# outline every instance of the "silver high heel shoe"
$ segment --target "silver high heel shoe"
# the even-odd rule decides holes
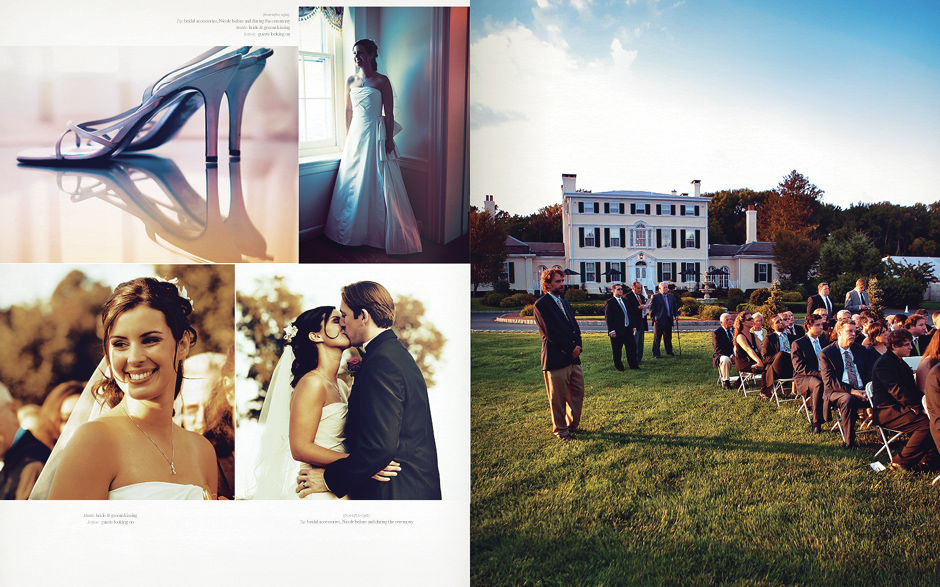
[[[215,47],[159,79],[144,92],[141,105],[113,117],[79,124],[69,121],[67,130],[60,136],[53,151],[36,149],[21,153],[17,158],[20,163],[46,165],[101,165],[127,149],[143,128],[158,112],[187,94],[198,93],[206,106],[206,162],[217,162],[218,123],[221,100],[229,84],[239,71],[239,65],[250,48],[246,47],[217,56],[225,47]],[[75,147],[65,147],[62,142],[70,133],[75,135]]]
[[[189,92],[181,95],[163,109],[160,116],[154,116],[123,152],[137,152],[156,148],[171,140],[176,136],[192,115],[200,109],[204,102],[202,96],[197,92]],[[274,53],[273,49],[261,48],[244,55],[237,72],[225,92],[229,107],[229,156],[236,157],[240,155],[240,135],[244,103],[249,90],[264,68],[267,60]]]

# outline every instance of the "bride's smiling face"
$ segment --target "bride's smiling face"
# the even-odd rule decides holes
[[[177,366],[188,354],[188,333],[179,342],[175,341],[162,312],[143,304],[123,313],[116,319],[108,337],[108,353],[112,374],[120,389],[132,398],[138,400],[158,399],[165,394],[172,402],[177,378]]]
[[[327,346],[345,349],[351,346],[350,341],[343,329],[341,323],[341,314],[338,310],[334,309],[326,319],[323,327],[320,332],[315,333],[311,333],[311,338],[314,342],[324,344]]]

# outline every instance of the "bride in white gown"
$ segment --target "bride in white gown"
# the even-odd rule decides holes
[[[378,48],[372,40],[364,39],[357,42],[353,49],[354,60],[360,72],[347,80],[346,113],[347,137],[335,184],[325,231],[326,236],[337,243],[354,246],[365,245],[385,249],[388,254],[407,254],[421,252],[420,234],[404,184],[398,160],[399,154],[393,139],[396,129],[392,89],[388,77],[376,72]]]
[[[173,422],[174,401],[181,389],[183,361],[196,341],[196,333],[190,322],[192,303],[173,283],[148,277],[134,279],[117,287],[102,311],[105,356],[96,374],[86,387],[31,495],[31,499],[199,499],[212,499],[217,485],[217,463],[212,445],[201,435],[185,430]]]
[[[343,353],[351,345],[340,324],[340,312],[333,307],[323,306],[303,312],[286,330],[285,347],[271,380],[259,420],[262,430],[256,461],[253,465],[254,489],[249,489],[249,497],[253,499],[298,499],[297,477],[300,470],[324,466],[347,456],[344,433],[348,405],[349,387],[337,377]],[[392,463],[374,478],[385,481],[397,475],[397,463]],[[337,500],[337,496],[327,492],[310,494],[303,499]]]

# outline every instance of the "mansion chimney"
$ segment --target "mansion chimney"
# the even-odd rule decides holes
[[[576,174],[562,174],[562,187],[563,193],[572,193],[576,192]]]
[[[493,195],[485,195],[484,211],[488,213],[495,218],[496,212],[496,207]]]
[[[750,204],[746,213],[746,243],[757,242],[757,213],[753,204]]]
[[[700,197],[701,193],[700,195],[701,181],[699,180],[693,180],[692,183],[694,187],[693,188],[694,197]]]

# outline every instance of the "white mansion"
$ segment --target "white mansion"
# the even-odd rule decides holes
[[[747,213],[747,243],[743,245],[708,245],[708,204],[712,198],[700,195],[700,180],[692,181],[693,194],[662,193],[631,191],[590,192],[576,190],[576,174],[562,174],[562,203],[563,243],[525,243],[511,237],[506,240],[508,256],[504,276],[512,289],[539,292],[539,276],[544,269],[555,266],[569,270],[568,284],[577,284],[594,293],[607,291],[613,283],[638,281],[651,291],[659,281],[673,282],[680,288],[694,289],[704,281],[712,281],[720,287],[737,287],[744,289],[767,287],[773,280],[772,243],[756,241],[756,212],[752,207]],[[492,196],[487,195],[484,209],[495,214],[495,203]]]

